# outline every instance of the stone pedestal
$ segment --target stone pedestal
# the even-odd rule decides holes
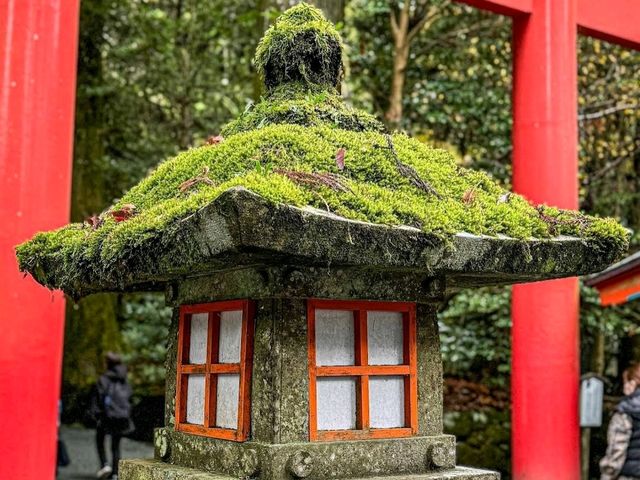
[[[176,480],[236,480],[237,477],[208,473],[196,469],[169,464],[156,460],[125,460],[121,462],[120,472],[121,478],[129,480],[163,480],[167,479]],[[349,480],[476,480],[499,480],[499,474],[490,471],[461,467],[423,474],[361,478],[349,477]],[[293,479],[306,477],[288,476],[283,478]],[[347,480],[345,477],[338,480]]]

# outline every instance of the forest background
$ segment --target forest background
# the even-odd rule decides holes
[[[252,60],[256,44],[278,13],[297,2],[284,0],[84,0],[81,4],[80,36],[71,219],[78,222],[105,209],[165,158],[190,147],[199,146],[263,94]],[[447,0],[315,0],[316,4],[337,24],[347,46],[342,94],[347,101],[384,119],[388,125],[454,152],[461,165],[484,170],[509,188],[511,175],[511,27],[509,18],[486,14]],[[445,429],[459,436],[459,462],[499,469],[509,479],[510,288],[493,288],[458,292],[439,315],[445,372]],[[580,208],[592,214],[616,217],[634,231],[632,251],[640,246],[640,90],[640,53],[586,37],[579,37],[579,105]],[[103,368],[103,355],[110,350],[124,352],[136,394],[138,435],[149,438],[152,427],[162,424],[165,343],[170,316],[161,294],[99,294],[67,305],[63,382],[64,422],[83,421],[88,391]],[[632,359],[640,360],[640,342],[635,334],[640,322],[640,303],[618,308],[600,308],[595,292],[582,285],[581,316],[581,369],[609,376],[608,394],[618,394],[618,372]],[[603,449],[603,429],[594,432],[592,447],[594,459]]]

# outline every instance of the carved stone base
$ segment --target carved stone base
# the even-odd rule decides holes
[[[238,477],[227,476],[210,473],[195,469],[168,464],[157,460],[130,459],[120,461],[120,480],[238,480]],[[493,472],[463,467],[422,474],[360,478],[351,478],[347,480],[499,480],[500,474]],[[290,475],[290,479],[296,478]]]

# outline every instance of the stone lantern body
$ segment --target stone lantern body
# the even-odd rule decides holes
[[[623,254],[628,240],[625,230],[613,221],[545,207],[537,207],[495,185],[486,175],[459,168],[449,153],[430,148],[404,135],[389,132],[371,116],[345,106],[337,93],[342,68],[340,36],[315,8],[302,3],[286,12],[264,36],[255,58],[266,84],[266,96],[207,144],[165,162],[113,207],[91,221],[40,235],[17,248],[20,266],[46,287],[60,288],[73,297],[108,291],[164,290],[173,312],[166,365],[165,426],[155,432],[155,460],[122,460],[119,477],[124,480],[339,479],[497,479],[496,473],[456,466],[454,436],[443,434],[442,368],[436,311],[456,289],[558,278],[599,271]]]

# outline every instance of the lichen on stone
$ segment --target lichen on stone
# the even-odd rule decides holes
[[[345,218],[389,225],[408,225],[445,238],[459,232],[493,236],[503,235],[523,240],[568,235],[589,239],[603,248],[622,253],[628,245],[628,232],[616,221],[543,206],[535,207],[521,196],[507,192],[484,173],[460,168],[454,156],[445,150],[433,148],[401,133],[388,134],[374,117],[345,106],[336,90],[334,41],[341,44],[337,32],[314,7],[301,4],[287,11],[266,34],[258,49],[257,58],[269,88],[266,98],[224,128],[224,141],[189,150],[160,164],[155,171],[124,195],[113,209],[134,205],[136,215],[121,222],[105,211],[96,224],[73,224],[56,231],[39,234],[16,249],[21,270],[30,272],[42,283],[52,287],[72,286],[134,261],[136,247],[143,244],[162,245],[180,225],[179,221],[203,208],[232,187],[242,186],[273,202],[322,209]]]

